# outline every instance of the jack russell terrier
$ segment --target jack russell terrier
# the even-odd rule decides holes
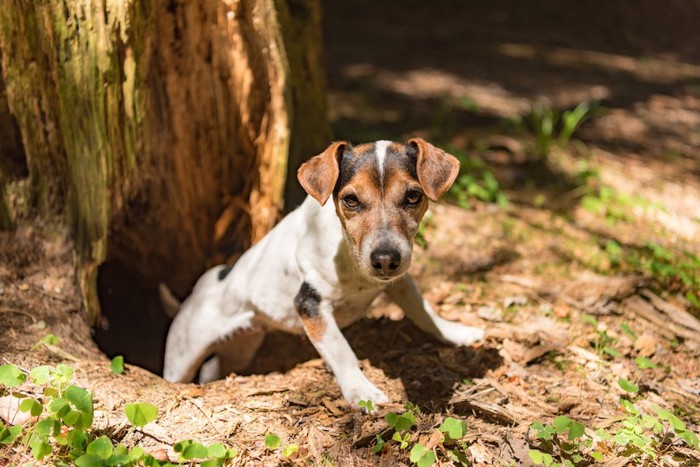
[[[163,377],[172,382],[191,382],[204,360],[221,346],[223,340],[230,338],[235,350],[228,355],[230,368],[245,369],[262,343],[266,327],[296,333],[304,332],[336,378],[345,401],[355,406],[362,400],[370,400],[376,404],[387,402],[388,397],[363,374],[354,353],[340,330],[362,317],[378,293],[384,291],[418,327],[445,342],[457,345],[468,345],[483,338],[484,330],[448,321],[438,316],[424,299],[407,271],[411,262],[413,239],[430,200],[435,201],[448,190],[458,174],[459,162],[455,157],[419,138],[413,138],[405,144],[384,141],[354,146],[346,142],[336,142],[301,166],[298,172],[298,180],[310,196],[232,266],[217,266],[206,272],[197,282],[192,293],[181,305],[167,336]]]

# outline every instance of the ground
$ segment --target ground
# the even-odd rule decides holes
[[[399,309],[380,300],[365,319],[345,332],[366,373],[393,401],[370,415],[347,408],[333,379],[306,340],[280,335],[271,335],[249,373],[206,385],[173,385],[131,364],[123,376],[111,373],[108,359],[100,356],[84,322],[73,278],[70,242],[65,235],[33,224],[0,236],[0,361],[28,370],[37,365],[63,362],[76,369],[75,383],[94,392],[96,432],[175,460],[171,445],[188,437],[206,444],[220,442],[239,449],[234,465],[310,464],[315,465],[409,465],[408,451],[416,442],[435,451],[438,463],[451,464],[450,450],[476,465],[528,465],[534,450],[582,464],[593,462],[592,451],[600,452],[606,465],[644,463],[644,451],[601,439],[603,432],[616,435],[634,420],[630,409],[657,416],[655,406],[674,412],[694,433],[700,432],[700,324],[699,317],[700,249],[700,49],[685,41],[699,17],[697,8],[659,10],[648,2],[629,15],[619,2],[607,2],[593,15],[585,6],[483,7],[471,2],[410,5],[414,14],[397,19],[394,11],[377,5],[359,21],[352,16],[370,2],[328,2],[325,21],[331,111],[337,137],[360,141],[422,136],[460,156],[466,175],[444,202],[433,206],[422,229],[412,270],[426,296],[446,318],[487,328],[487,340],[467,349],[441,345],[402,319]],[[699,465],[700,452],[671,434],[655,436],[645,429],[647,436],[661,440],[651,451],[672,465]],[[560,415],[582,424],[591,445],[548,442],[536,436]],[[570,140],[546,133],[547,121],[585,101],[596,104]],[[384,415],[405,413],[408,402],[418,416],[405,451],[392,438]],[[123,411],[125,403],[150,402],[160,408],[158,418],[141,430],[130,429]],[[466,435],[454,446],[442,439],[438,428],[449,415],[466,423]],[[297,444],[300,450],[288,458],[264,445],[266,433],[279,434],[282,445]],[[20,464],[32,458],[16,446],[0,449],[0,457]],[[49,332],[61,338],[57,345],[34,345]],[[388,444],[375,455],[378,434]],[[665,25],[666,35],[648,34]]]

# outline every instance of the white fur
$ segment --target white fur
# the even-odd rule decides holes
[[[376,155],[380,181],[380,186],[383,190],[384,182],[384,168],[386,156],[387,149],[391,141],[381,140],[375,143],[375,155]]]
[[[245,349],[239,349],[237,363],[244,366],[253,356],[261,341],[262,331],[271,328],[297,333],[304,332],[303,324],[293,302],[303,282],[310,284],[320,297],[319,313],[327,325],[324,334],[312,343],[333,372],[345,399],[352,404],[369,399],[376,403],[386,402],[388,397],[363,375],[353,352],[340,330],[364,315],[371,302],[383,289],[420,328],[447,342],[459,345],[468,345],[483,337],[483,331],[447,321],[437,316],[423,299],[410,276],[404,273],[410,261],[411,239],[396,239],[401,248],[402,275],[391,281],[381,281],[368,276],[365,265],[356,258],[349,240],[343,231],[332,201],[321,206],[314,198],[308,197],[302,205],[283,219],[271,232],[242,256],[224,279],[218,279],[222,266],[211,269],[200,278],[191,294],[183,303],[170,329],[167,340],[163,376],[170,381],[191,381],[202,363],[227,337],[236,342],[235,331],[248,328],[245,335],[252,335],[253,339],[248,343],[240,336]],[[377,156],[382,168],[388,142],[377,143]],[[218,361],[212,361],[205,367],[206,379],[218,370]]]

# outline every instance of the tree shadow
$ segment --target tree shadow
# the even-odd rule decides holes
[[[691,38],[700,18],[700,4],[688,5],[675,0],[670,5],[644,1],[631,10],[625,1],[615,0],[592,8],[586,3],[549,1],[518,5],[502,0],[491,2],[421,2],[412,0],[402,3],[402,8],[360,0],[342,2],[332,0],[324,4],[324,28],[331,104],[336,134],[340,138],[370,140],[389,138],[399,139],[418,130],[447,141],[478,129],[497,127],[501,119],[526,115],[532,103],[543,100],[559,110],[586,100],[595,100],[607,107],[633,110],[637,103],[648,103],[654,95],[676,96],[693,95],[700,82],[700,50]],[[446,123],[443,114],[448,97],[456,103]],[[646,150],[643,156],[655,159],[659,153]],[[634,144],[633,137],[624,143]]]

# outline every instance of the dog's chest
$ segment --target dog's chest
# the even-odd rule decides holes
[[[381,290],[373,288],[364,289],[360,288],[359,290],[344,294],[331,301],[334,311],[334,317],[339,327],[344,328],[361,318],[367,313],[369,307]]]

